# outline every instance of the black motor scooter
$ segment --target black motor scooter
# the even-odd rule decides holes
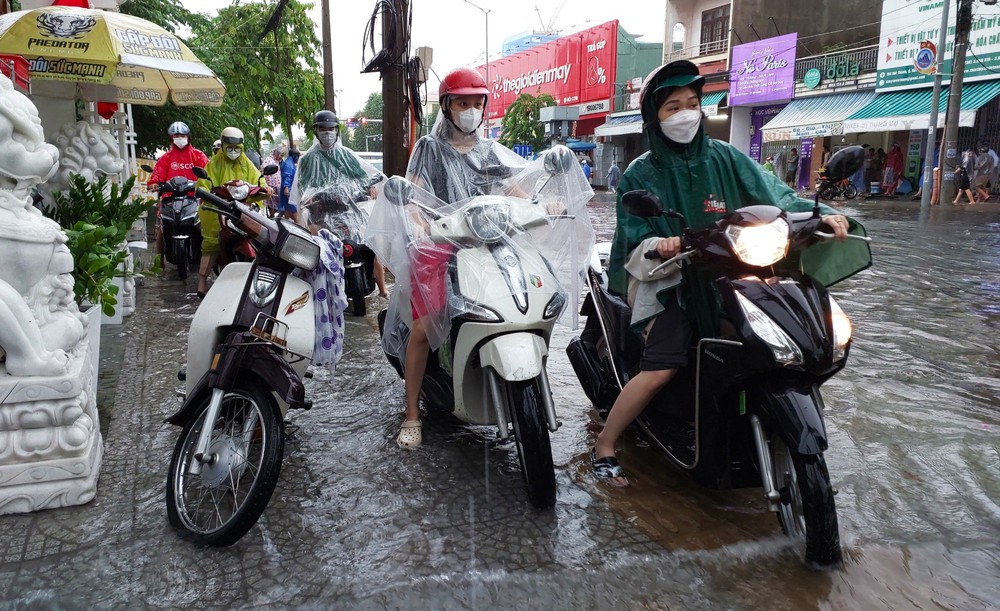
[[[644,437],[702,485],[716,489],[762,487],[770,510],[776,512],[785,534],[805,540],[804,561],[814,568],[835,565],[842,561],[834,495],[823,453],[828,448],[820,386],[845,366],[851,343],[851,323],[821,282],[800,271],[805,249],[834,237],[822,231],[818,198],[812,212],[788,213],[774,206],[758,205],[741,208],[705,229],[688,229],[682,215],[674,211],[664,212],[657,197],[640,190],[623,195],[623,205],[630,214],[647,218],[663,215],[677,220],[682,228],[682,253],[651,270],[650,275],[673,264],[706,277],[718,309],[714,313],[717,333],[693,337],[688,366],[684,366],[635,421]],[[580,382],[603,419],[623,387],[638,370],[641,353],[640,339],[630,330],[631,309],[624,300],[608,292],[602,270],[591,268],[586,276],[589,290],[582,309],[588,323],[581,337],[572,340],[566,350]],[[838,152],[828,165],[828,181],[851,175],[862,162],[861,146]],[[859,225],[850,236],[869,259],[870,251]],[[643,254],[648,259],[659,259],[655,249]],[[828,284],[841,278],[824,279]]]
[[[304,206],[308,213],[309,225],[327,229],[342,239],[345,277],[345,293],[351,304],[351,313],[357,316],[364,316],[366,312],[366,297],[375,291],[377,285],[374,278],[375,253],[363,242],[359,231],[364,228],[367,222],[367,215],[357,204],[369,200],[368,190],[359,190],[350,194],[336,189],[320,191],[314,194]],[[381,175],[372,185],[382,179]]]
[[[160,203],[160,217],[164,246],[164,257],[167,262],[176,266],[181,280],[185,280],[191,268],[197,266],[201,256],[202,233],[198,212],[200,203],[195,194],[196,182],[181,176],[175,176],[159,184],[157,190]],[[153,167],[144,164],[141,169],[152,173]]]

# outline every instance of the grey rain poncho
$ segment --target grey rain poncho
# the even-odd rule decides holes
[[[369,163],[355,155],[353,151],[342,145],[339,138],[329,150],[324,150],[317,141],[300,158],[288,200],[303,212],[303,222],[318,228],[325,228],[342,238],[360,240],[364,234],[368,216],[371,211],[371,188],[385,180],[385,176]]]

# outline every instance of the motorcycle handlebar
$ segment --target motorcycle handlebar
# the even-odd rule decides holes
[[[650,249],[643,254],[644,258],[650,260],[661,258],[660,257],[658,250],[654,249]]]
[[[234,207],[231,203],[220,197],[200,187],[196,188],[196,194],[199,198],[220,208],[225,212],[229,212],[231,214],[235,214],[233,209]]]

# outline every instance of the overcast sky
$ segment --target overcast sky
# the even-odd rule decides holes
[[[662,0],[473,0],[476,5],[488,11],[490,59],[500,58],[503,40],[515,34],[541,29],[543,23],[564,35],[616,19],[624,29],[644,42],[662,42],[665,4]],[[410,47],[428,46],[433,48],[432,70],[442,76],[455,67],[482,65],[485,53],[486,14],[463,0],[411,0],[413,18]],[[354,1],[330,0],[333,19],[333,63],[335,88],[338,92],[337,109],[343,118],[353,115],[362,108],[370,93],[382,90],[378,74],[360,74],[362,63],[362,39],[367,22],[375,6],[375,0]],[[231,0],[180,0],[189,10],[214,14],[219,8],[231,4]],[[322,38],[318,0],[312,13],[316,22],[317,38]],[[438,77],[432,72],[427,86],[437,91]]]

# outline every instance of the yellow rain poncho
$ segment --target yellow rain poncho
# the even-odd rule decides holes
[[[240,157],[235,160],[230,160],[222,149],[210,159],[205,169],[211,182],[203,179],[198,182],[199,187],[209,190],[214,186],[221,186],[230,181],[237,180],[242,180],[252,185],[258,185],[261,174],[245,154],[241,152]],[[199,212],[203,237],[202,254],[213,254],[219,251],[219,236],[221,229],[219,215],[204,209],[204,203]]]

